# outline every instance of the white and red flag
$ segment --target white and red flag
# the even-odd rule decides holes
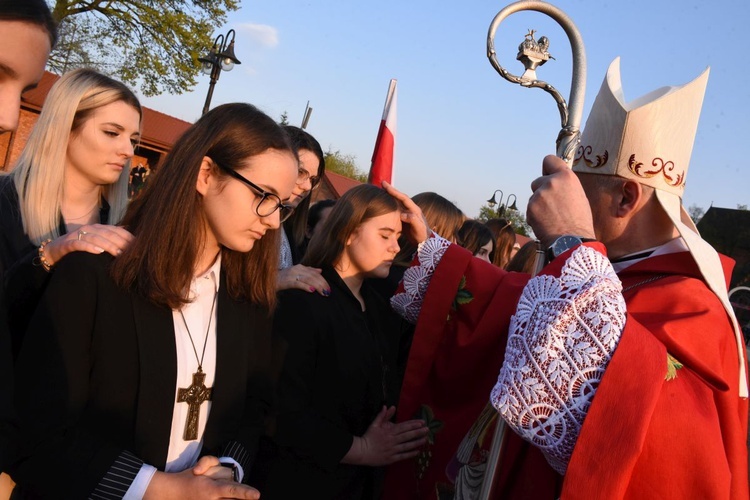
[[[397,102],[397,83],[396,79],[391,79],[372,159],[371,168],[369,173],[368,182],[375,185],[380,186],[382,181],[392,182],[393,172],[393,163],[395,146]]]

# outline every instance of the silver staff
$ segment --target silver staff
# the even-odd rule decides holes
[[[489,28],[487,40],[487,55],[492,65],[501,76],[511,82],[530,88],[540,88],[551,94],[557,104],[561,119],[561,128],[556,141],[556,154],[566,162],[570,168],[580,140],[580,125],[582,117],[586,82],[586,59],[584,45],[579,31],[569,16],[558,8],[541,0],[520,0],[505,7],[495,16]],[[535,32],[531,29],[519,47],[517,59],[524,64],[525,70],[523,76],[516,76],[507,71],[497,60],[494,44],[495,34],[501,22],[510,15],[523,10],[531,10],[541,12],[552,18],[562,26],[570,41],[573,55],[573,69],[569,105],[557,90],[546,82],[537,79],[536,69],[547,61],[551,57],[548,50],[549,42],[546,37],[542,37],[537,41],[534,36]],[[479,499],[488,499],[491,493],[500,461],[507,427],[504,421],[498,415],[497,422],[480,492]],[[543,267],[545,253],[538,242],[536,273]]]
[[[557,155],[571,165],[580,137],[580,126],[583,110],[586,81],[586,62],[585,49],[580,33],[569,16],[558,8],[541,0],[520,0],[505,7],[495,16],[489,28],[487,40],[487,54],[491,64],[502,77],[511,82],[530,88],[541,88],[552,95],[557,103],[562,127],[557,139]],[[494,47],[494,37],[500,23],[511,14],[524,10],[534,10],[548,15],[562,26],[570,41],[573,55],[573,69],[569,105],[553,86],[536,78],[536,68],[544,63],[549,58],[547,38],[543,36],[537,43],[532,30],[519,47],[518,59],[524,64],[526,71],[522,76],[516,76],[507,71],[498,61]]]

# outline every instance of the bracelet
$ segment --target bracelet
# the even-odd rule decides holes
[[[38,248],[38,262],[43,268],[46,272],[50,272],[55,264],[48,261],[45,255],[45,249],[46,245],[50,243],[53,239],[44,240]]]

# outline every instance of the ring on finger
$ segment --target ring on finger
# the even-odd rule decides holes
[[[82,240],[82,236],[87,234],[89,233],[83,230],[79,230],[78,233],[77,240],[80,241]]]

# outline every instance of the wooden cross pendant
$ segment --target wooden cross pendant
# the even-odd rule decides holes
[[[186,421],[183,435],[183,439],[187,441],[196,440],[198,436],[198,428],[200,412],[200,407],[204,401],[211,400],[212,388],[206,387],[204,383],[206,374],[202,370],[200,366],[198,371],[192,375],[192,384],[187,388],[179,388],[178,393],[177,402],[186,402],[189,406],[189,412]]]

